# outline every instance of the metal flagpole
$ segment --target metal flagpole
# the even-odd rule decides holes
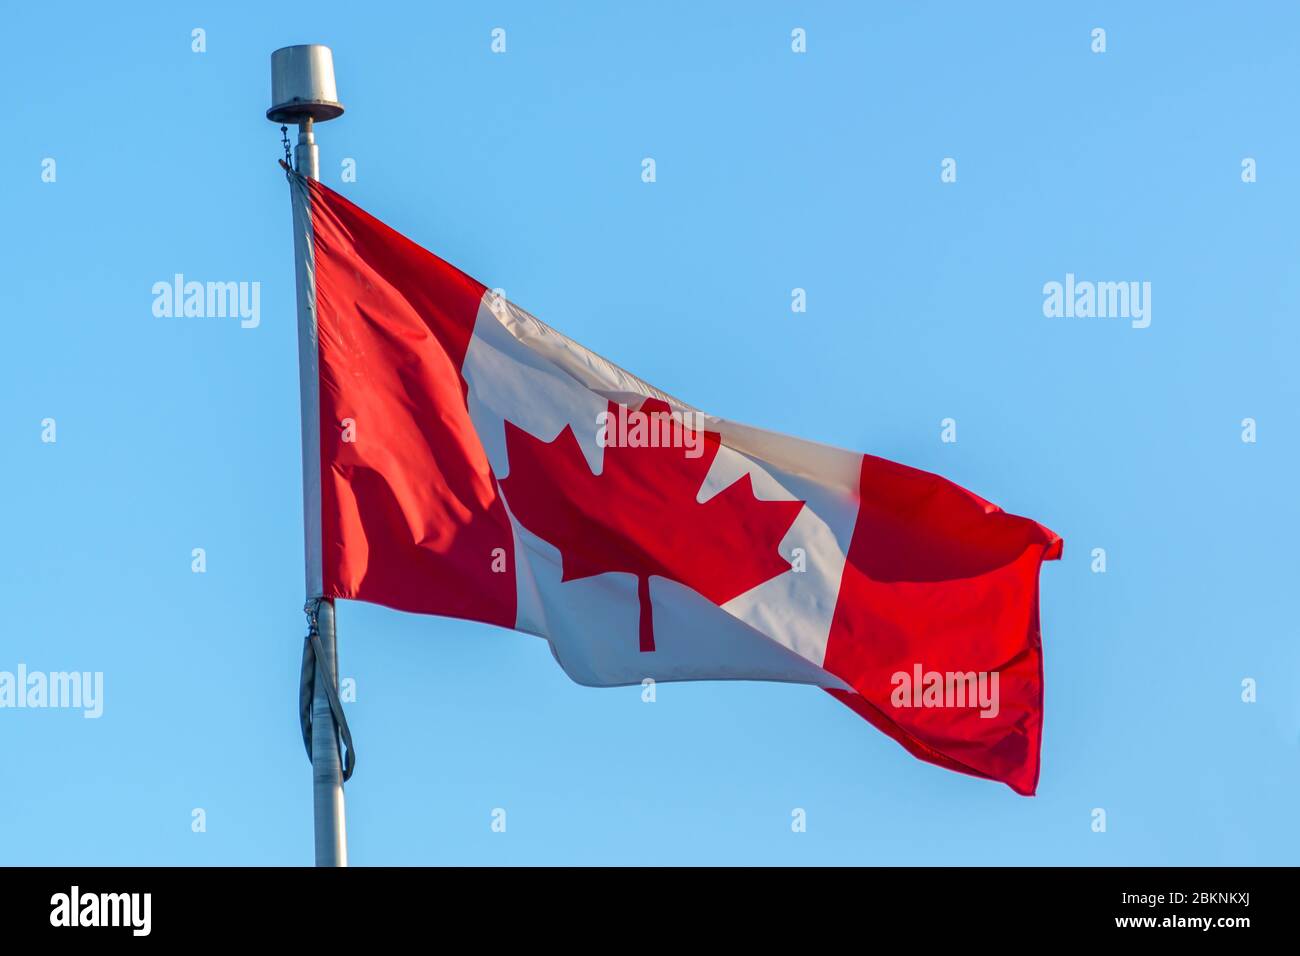
[[[322,598],[319,388],[312,225],[306,187],[298,180],[292,184],[297,295],[307,607],[317,639],[312,640],[315,679],[312,683],[310,737],[313,783],[315,858],[316,866],[347,866],[347,854],[343,774],[339,733],[329,697],[337,698],[337,647],[333,601]],[[314,136],[314,123],[336,118],[344,112],[337,98],[331,49],[315,44],[284,47],[272,53],[272,106],[266,117],[279,124],[298,124],[298,139],[294,154],[294,170],[310,180],[319,180],[319,155]]]

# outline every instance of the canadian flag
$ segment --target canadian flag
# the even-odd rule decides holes
[[[1033,793],[1038,779],[1043,690],[1038,595],[1039,563],[1061,556],[1061,538],[931,473],[703,414],[560,334],[320,184],[292,175],[297,229],[304,230],[318,342],[302,347],[304,406],[319,416],[319,444],[304,443],[305,468],[319,467],[319,503],[308,496],[308,587],[317,594],[499,625],[541,636],[572,680],[593,687],[705,679],[784,681],[820,686],[923,760]]]

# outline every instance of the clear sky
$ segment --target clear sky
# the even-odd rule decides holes
[[[1047,706],[1039,796],[924,765],[824,693],[802,686],[709,683],[661,686],[652,705],[634,688],[595,690],[569,683],[539,638],[353,603],[339,605],[342,670],[358,687],[349,711],[360,763],[346,794],[353,863],[1075,863],[1090,864],[1295,863],[1300,845],[1300,662],[1295,615],[1300,241],[1296,225],[1300,16],[1293,5],[920,3],[390,4],[321,1],[305,4],[5,4],[0,41],[0,266],[5,342],[0,352],[1,670],[103,672],[103,717],[85,720],[80,710],[0,710],[0,863],[300,864],[312,861],[310,774],[295,714],[303,621],[298,409],[290,207],[277,128],[267,121],[270,51],[295,42],[332,45],[346,116],[318,130],[326,183],[578,341],[709,412],[931,469],[1064,535],[1066,557],[1041,574]],[[152,285],[174,277],[260,283],[260,321],[154,317]],[[1043,285],[1078,280],[1151,282],[1149,328],[1121,319],[1044,317]],[[791,312],[793,288],[807,289],[807,313]],[[192,548],[206,549],[207,573],[192,573]],[[791,52],[793,28],[807,30],[807,53]],[[807,833],[791,832],[792,809],[807,811]],[[493,808],[507,810],[506,833],[490,831]],[[941,442],[942,419],[956,419],[957,442]],[[941,182],[943,159],[956,159],[957,182]],[[641,182],[644,157],[656,160],[657,182]],[[506,53],[490,51],[495,27],[506,30]],[[206,30],[206,53],[192,52],[192,29]]]

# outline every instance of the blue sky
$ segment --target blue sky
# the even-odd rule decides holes
[[[311,6],[139,4],[129,14],[75,5],[9,5],[0,44],[6,147],[0,151],[0,274],[7,340],[0,354],[2,528],[0,669],[103,671],[104,716],[90,721],[75,710],[0,710],[0,864],[300,864],[312,861],[310,774],[295,715],[303,621],[298,417],[290,214],[277,128],[268,122],[270,51],[293,42],[332,45],[346,116],[319,129],[324,181],[557,328],[669,392],[714,413],[932,469],[1064,535],[1065,558],[1042,571],[1047,713],[1038,797],[922,764],[833,699],[809,687],[754,684],[663,685],[650,705],[636,688],[592,690],[569,683],[540,640],[479,625],[340,604],[341,671],[358,685],[349,713],[360,761],[347,793],[352,863],[1283,864],[1300,851],[1300,659],[1294,617],[1300,253],[1295,217],[1300,14],[1280,2],[1243,14],[1228,5],[868,3],[398,5],[320,1]],[[1044,317],[1042,285],[1069,274],[1096,281],[1150,281],[1152,323]],[[173,277],[261,283],[261,324],[153,316],[151,286]],[[807,54],[790,52],[792,28],[807,29]],[[792,288],[807,289],[808,312],[790,312]],[[506,29],[507,53],[490,52],[492,28]],[[642,158],[656,159],[657,183],[641,182]],[[945,417],[957,420],[957,443],[939,441]],[[1106,549],[1107,573],[1091,572],[1092,548]],[[190,572],[194,547],[206,549],[207,573]],[[794,807],[807,810],[807,833],[790,831]],[[939,181],[944,158],[957,160],[957,182]],[[42,419],[56,419],[57,443],[41,442]],[[1257,681],[1257,703],[1241,702],[1243,678]],[[1244,158],[1256,159],[1258,182],[1241,182]],[[356,160],[357,182],[340,182],[343,159]],[[193,28],[206,29],[206,53],[191,52]],[[1091,52],[1093,28],[1106,29],[1106,53]],[[507,809],[506,833],[489,829],[496,807]],[[1107,832],[1092,832],[1092,809],[1106,809]],[[1245,417],[1257,420],[1257,442],[1241,441]]]

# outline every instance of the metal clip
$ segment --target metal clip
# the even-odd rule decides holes
[[[319,633],[318,622],[319,608],[323,599],[318,597],[308,600],[304,607],[304,612],[307,617],[309,626],[309,637]]]

